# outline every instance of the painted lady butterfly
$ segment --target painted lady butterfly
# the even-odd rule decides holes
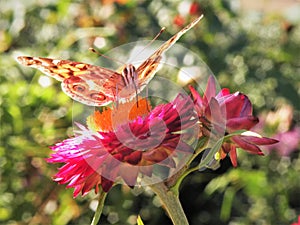
[[[18,62],[26,66],[30,66],[39,70],[45,74],[56,79],[56,80],[61,81],[62,89],[68,96],[77,101],[90,106],[103,106],[118,99],[122,100],[131,98],[141,91],[155,75],[159,68],[158,67],[162,57],[162,54],[170,48],[184,34],[198,23],[202,19],[203,15],[202,15],[184,28],[159,47],[154,53],[139,66],[136,68],[131,64],[125,65],[123,70],[121,73],[105,68],[80,62],[76,62],[67,60],[60,60],[48,58],[38,57],[20,56],[17,58]]]

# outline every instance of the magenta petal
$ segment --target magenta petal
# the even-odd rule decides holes
[[[227,124],[226,125],[229,131],[233,131],[245,129],[245,130],[249,130],[259,122],[258,118],[253,116],[248,116],[244,117],[238,117],[232,118],[227,120]]]
[[[215,98],[211,98],[210,102],[209,103],[209,107],[206,109],[209,109],[209,113],[208,111],[207,115],[210,115],[210,122],[214,125],[214,129],[216,129],[218,133],[224,133],[225,131],[225,126],[224,113],[220,107],[218,102]]]
[[[104,177],[102,177],[101,181],[101,185],[104,192],[108,192],[112,187],[114,183],[113,181],[109,180]]]
[[[231,138],[239,147],[253,154],[263,155],[263,153],[258,146],[257,146],[242,139],[241,136],[235,136]]]
[[[211,98],[216,96],[216,82],[213,76],[210,76],[208,80],[208,81],[205,92],[204,93],[203,99],[208,102],[209,102]]]
[[[73,197],[76,198],[80,193],[82,189],[82,184],[80,185],[78,185],[74,187]]]
[[[222,149],[224,153],[228,153],[232,150],[231,149],[232,144],[231,143],[223,142]]]
[[[93,176],[88,177],[88,179],[86,179],[83,186],[82,187],[82,194],[83,196],[87,194],[88,192],[92,190],[92,188],[93,188],[99,184],[101,180],[99,175],[98,174],[94,174]]]
[[[269,145],[273,144],[278,143],[278,140],[270,138],[264,137],[248,136],[241,136],[243,140],[244,140],[251,143],[258,145]]]
[[[223,88],[216,96],[217,99],[219,99],[225,96],[230,95],[230,90],[227,88]]]
[[[247,113],[251,109],[252,112],[252,108],[251,103],[248,98],[248,97],[238,92],[227,96],[226,97],[226,98],[222,105],[224,105],[226,108],[226,116],[227,118],[231,118],[245,116],[251,115]]]
[[[200,107],[201,110],[203,106],[204,108],[204,101],[197,91],[195,90],[193,86],[189,86],[190,91],[194,100],[196,105]]]
[[[242,109],[240,113],[240,116],[245,116],[252,115],[252,104],[248,97],[245,95],[241,93],[240,92],[241,98],[244,98],[244,104]]]
[[[138,164],[142,157],[142,152],[140,151],[135,151],[133,152],[129,155],[124,157],[124,160],[129,163],[133,165],[134,165]]]
[[[136,183],[137,178],[139,171],[139,167],[135,166],[133,166],[126,164],[122,164],[120,170],[120,175],[127,185],[131,187],[135,185]]]
[[[219,108],[219,105],[215,98],[213,98],[209,103],[209,105],[205,108],[204,115],[199,115],[199,117],[201,117],[205,116],[205,117],[209,119],[207,120],[211,120],[211,113],[213,109],[213,111],[217,108]]]
[[[231,149],[229,153],[231,162],[233,163],[231,164],[235,167],[237,167],[237,158],[236,147],[233,145],[231,145]]]

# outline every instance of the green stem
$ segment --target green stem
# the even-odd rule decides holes
[[[198,148],[193,155],[188,161],[186,164],[186,165],[181,172],[180,176],[178,176],[176,181],[173,185],[169,185],[174,193],[178,193],[179,192],[179,188],[181,184],[185,177],[195,170],[194,168],[188,168],[195,158],[204,150],[206,146],[200,145],[202,146]]]
[[[157,183],[150,186],[151,188],[154,192],[160,199],[164,207],[173,223],[173,225],[187,225],[189,224],[178,197],[174,192],[167,188],[167,186],[163,183]]]
[[[98,223],[103,210],[104,204],[105,199],[107,195],[107,193],[101,190],[100,192],[98,204],[97,208],[94,215],[93,219],[91,223],[91,225],[97,225]]]

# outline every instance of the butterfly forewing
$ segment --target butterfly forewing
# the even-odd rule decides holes
[[[165,52],[177,42],[179,38],[196,25],[203,17],[203,15],[202,15],[185,27],[177,33],[171,37],[168,41],[164,42],[154,53],[137,68],[137,70],[139,81],[138,81],[140,85],[145,84],[146,84],[153,78],[155,74],[160,68],[158,65],[160,62],[162,58],[162,54]]]

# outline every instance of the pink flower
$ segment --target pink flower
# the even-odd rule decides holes
[[[252,104],[246,95],[238,92],[231,94],[229,90],[225,88],[221,90],[217,95],[216,92],[216,86],[214,78],[211,76],[208,81],[208,83],[205,91],[203,97],[192,87],[190,88],[201,125],[202,136],[206,136],[219,138],[223,136],[239,130],[249,130],[258,123],[258,118],[252,115]],[[258,145],[268,145],[276,143],[277,140],[259,136],[259,135],[252,132],[248,132],[243,134],[234,136],[224,142],[219,152],[219,156],[222,160],[228,153],[229,155],[233,166],[237,167],[237,162],[236,147],[241,148],[253,154],[264,155]]]
[[[279,133],[274,136],[278,141],[279,139],[279,143],[273,145],[269,147],[268,146],[268,150],[276,151],[280,156],[287,156],[291,154],[293,152],[297,150],[300,142],[300,127],[295,127],[295,128],[289,131]]]
[[[293,225],[300,225],[300,216],[298,216],[298,222],[290,224]]]
[[[82,125],[78,125],[80,129],[79,135],[52,146],[52,150],[55,151],[47,161],[51,163],[64,163],[55,176],[54,180],[61,184],[67,184],[67,188],[74,188],[74,198],[80,193],[85,196],[93,187],[97,194],[99,184],[105,192],[109,191],[117,179],[122,179],[127,185],[131,186],[135,185],[139,174],[151,176],[155,164],[170,168],[176,168],[182,159],[193,155],[193,148],[187,144],[194,132],[189,135],[181,133],[191,127],[196,123],[196,114],[193,108],[193,104],[188,96],[179,95],[170,103],[160,105],[156,107],[145,116],[139,116],[132,120],[106,127],[114,127],[110,130],[102,131],[97,131],[87,128]],[[98,112],[98,117],[93,121],[103,123],[108,119]],[[134,104],[136,108],[141,107],[141,104]],[[101,121],[102,115],[104,120]]]
[[[255,132],[268,132],[268,134],[273,134],[272,137],[280,141],[272,146],[266,146],[266,150],[270,151],[275,152],[280,156],[289,156],[295,151],[299,150],[300,138],[300,126],[294,123],[295,120],[294,115],[294,109],[292,105],[286,104],[282,104],[274,111],[265,112],[260,114],[260,124],[255,127]]]

